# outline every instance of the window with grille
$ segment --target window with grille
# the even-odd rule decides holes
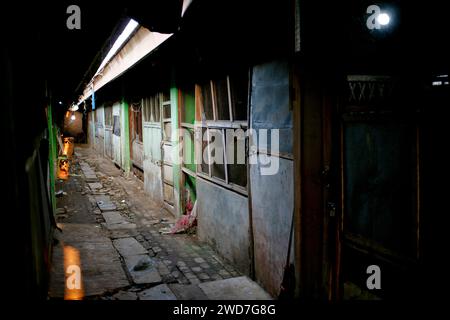
[[[160,93],[153,95],[153,96],[142,99],[142,111],[143,121],[149,123],[157,123],[159,124],[161,120],[160,117],[160,108],[161,94]]]
[[[138,141],[141,142],[143,141],[142,126],[142,101],[138,103],[132,103],[131,106],[131,112],[132,110],[131,116],[133,117],[132,122],[133,123],[132,140]]]
[[[112,107],[105,107],[104,111],[105,115],[105,126],[111,127],[113,123],[112,118]]]
[[[247,162],[248,139],[245,131],[248,127],[247,114],[249,87],[248,71],[242,72],[216,78],[199,84],[197,92],[199,96],[198,107],[200,108],[201,120],[196,122],[196,130],[195,137],[200,155],[197,159],[197,173],[203,177],[235,190],[245,193],[247,186]]]
[[[114,115],[113,118],[113,134],[117,136],[120,136],[120,131],[121,133],[120,126],[120,116],[118,115]]]

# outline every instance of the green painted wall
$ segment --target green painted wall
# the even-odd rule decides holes
[[[185,175],[185,189],[188,190],[189,190],[192,202],[194,203],[195,202],[197,197],[196,192],[196,180],[195,178],[190,176],[191,175]]]
[[[121,143],[122,151],[121,149],[122,163],[122,169],[127,173],[129,173],[131,169],[130,150],[129,127],[129,104],[122,98],[121,107]]]
[[[183,112],[184,116],[183,122],[188,123],[194,125],[195,121],[195,91],[193,90],[185,89],[182,93],[183,96],[184,108]],[[189,134],[184,134],[184,140],[185,154],[190,154],[191,163],[185,163],[185,167],[194,172],[196,171],[196,167],[194,163],[194,141]],[[192,133],[193,133],[193,130],[189,129]]]
[[[185,108],[184,113],[185,114],[184,118],[184,122],[192,124],[196,123],[195,122],[195,91],[187,91],[183,93],[184,105]]]
[[[180,150],[179,146],[178,127],[178,89],[175,84],[174,77],[172,83],[170,90],[171,111],[172,129],[171,140],[173,144],[172,153],[172,159],[178,159]],[[178,216],[182,215],[181,209],[180,202],[181,197],[180,190],[180,183],[181,165],[173,163],[173,168],[174,193],[175,209],[175,215]]]
[[[57,157],[56,138],[56,130],[54,129],[53,122],[52,107],[50,103],[48,106],[47,120],[49,140],[49,170],[50,188],[51,198],[53,213],[54,214],[56,210],[55,184],[56,166]]]
[[[184,165],[185,167],[194,172],[196,172],[195,157],[195,142],[193,136],[192,134],[192,136],[186,132],[184,132],[184,138],[183,136],[184,144],[183,148],[184,146],[185,159],[186,163]],[[193,133],[193,129],[188,129],[184,128],[184,130],[187,130]]]
[[[192,126],[195,122],[195,91],[193,85],[191,89],[187,87],[182,89],[183,102],[183,106],[184,110],[182,110],[183,117],[182,122],[192,124]],[[184,159],[190,162],[183,164],[186,168],[196,173],[196,166],[194,162],[195,158],[195,146],[193,136],[185,133],[183,138],[184,142],[184,153],[191,156]],[[196,198],[196,179],[189,175],[185,174],[184,189],[189,191],[192,201],[195,202]],[[193,134],[193,129],[186,129],[192,132]]]

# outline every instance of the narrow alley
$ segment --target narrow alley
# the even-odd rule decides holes
[[[446,171],[450,101],[450,54],[447,9],[443,1],[430,0],[418,5],[408,0],[353,0],[328,2],[301,0],[128,0],[122,3],[84,0],[40,1],[27,5],[15,0],[0,19],[5,31],[0,51],[1,105],[3,203],[2,227],[14,233],[5,243],[2,256],[10,270],[6,278],[13,283],[3,286],[9,296],[57,305],[123,305],[119,300],[156,301],[160,311],[170,314],[186,300],[198,307],[217,306],[224,301],[253,300],[251,312],[266,312],[269,305],[279,318],[284,304],[289,305],[295,313],[301,309],[297,302],[319,301],[331,306],[341,302],[407,300],[446,297],[445,254],[448,240]],[[229,302],[231,308],[245,303]],[[153,303],[131,303],[147,307]]]
[[[70,179],[57,181],[57,189],[62,191],[57,201],[57,212],[56,217],[59,229],[53,259],[49,294],[51,298],[121,300],[246,300],[271,299],[270,295],[247,277],[240,274],[229,264],[223,261],[208,245],[197,240],[195,234],[195,228],[186,234],[173,234],[169,231],[174,227],[176,222],[172,215],[163,208],[148,200],[143,191],[143,183],[132,175],[126,176],[113,164],[86,147],[77,146],[70,167]],[[81,269],[81,289],[67,289],[65,271],[70,261],[77,261]]]

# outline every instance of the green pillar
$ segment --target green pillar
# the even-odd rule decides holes
[[[52,107],[50,103],[47,108],[48,133],[49,145],[49,169],[50,191],[51,201],[52,203],[53,215],[56,211],[55,183],[57,154],[56,141],[56,130],[54,130],[52,112]]]
[[[170,93],[171,109],[172,132],[171,136],[172,146],[173,144],[172,153],[172,159],[178,159],[180,150],[179,144],[178,127],[179,129],[178,108],[178,90],[176,86],[175,77],[175,71],[173,68],[172,72]],[[182,216],[181,207],[182,209],[181,202],[180,184],[181,172],[181,165],[174,163],[173,166],[174,197],[175,205],[174,207],[176,216]]]
[[[131,169],[130,149],[129,126],[129,105],[123,97],[121,104],[121,110],[122,114],[121,119],[122,119],[121,134],[121,144],[122,148],[121,152],[122,158],[122,167],[125,173],[129,173]]]

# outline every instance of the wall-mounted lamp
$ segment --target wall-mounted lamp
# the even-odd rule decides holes
[[[390,20],[390,16],[386,13],[380,13],[377,18],[377,20],[380,25],[385,26],[389,24]]]
[[[366,25],[369,30],[374,30],[374,29],[378,30],[383,28],[381,27],[385,27],[390,24],[391,20],[391,16],[386,12],[381,10],[381,8],[377,5],[371,5],[367,7],[366,13],[369,14],[366,21]]]

